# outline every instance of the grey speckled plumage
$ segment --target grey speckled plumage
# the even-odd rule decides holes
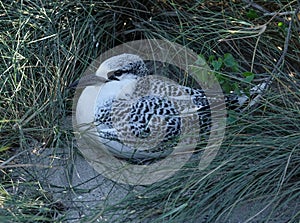
[[[98,96],[95,111],[95,123],[100,138],[108,140],[107,144],[114,155],[122,158],[147,159],[163,157],[171,153],[174,147],[177,143],[184,129],[188,127],[192,130],[197,124],[201,134],[209,132],[211,123],[209,103],[203,90],[190,88],[179,84],[167,78],[156,75],[150,75],[144,63],[138,56],[130,54],[124,54],[110,58],[105,61],[99,68],[97,72],[107,75],[108,79]],[[184,136],[186,143],[194,143],[201,136]],[[230,98],[233,104],[237,102],[237,98]],[[188,119],[182,117],[189,117]]]
[[[110,147],[112,152],[117,156],[124,158],[148,159],[152,158],[163,157],[169,154],[177,143],[182,132],[183,125],[187,125],[186,121],[181,117],[189,114],[189,121],[198,124],[202,132],[208,131],[210,127],[210,114],[208,101],[203,91],[198,89],[193,89],[179,85],[175,82],[165,77],[154,75],[148,75],[148,71],[144,63],[139,57],[126,61],[126,57],[132,57],[128,53],[108,59],[98,70],[109,70],[108,75],[109,82],[104,84],[107,86],[111,83],[111,88],[104,89],[102,94],[100,91],[97,105],[95,109],[95,122],[99,137],[115,142]],[[123,87],[124,91],[118,91],[119,86]],[[191,137],[190,141],[194,142],[196,137]],[[115,94],[106,91],[116,91]]]
[[[134,94],[125,98],[116,98],[109,101],[102,106],[97,107],[95,120],[99,135],[104,138],[116,141],[132,149],[133,157],[140,157],[142,153],[148,154],[145,156],[163,156],[171,152],[181,134],[181,129],[183,124],[181,116],[190,113],[191,118],[194,119],[194,123],[199,123],[200,128],[203,132],[208,131],[210,124],[210,115],[208,102],[203,92],[199,90],[194,90],[177,84],[161,77],[152,76],[148,76],[137,82]],[[123,147],[123,153],[127,153],[125,147]],[[126,154],[124,157],[129,158]],[[158,90],[163,88],[163,91]],[[193,95],[190,94],[192,91]]]

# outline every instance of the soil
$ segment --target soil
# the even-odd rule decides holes
[[[22,158],[24,163],[25,160],[30,160],[30,162],[47,166],[51,164],[52,168],[43,169],[40,165],[30,170],[31,175],[35,175],[47,191],[52,194],[53,202],[58,203],[63,205],[63,209],[66,213],[66,222],[78,222],[83,218],[102,209],[106,204],[113,204],[125,197],[132,187],[125,185],[119,185],[103,177],[93,169],[85,159],[78,153],[70,150],[66,153],[66,149],[47,149],[37,154],[32,153]],[[229,216],[223,216],[228,220],[222,219],[216,222],[225,223],[241,223],[245,222],[256,223],[264,222],[273,223],[283,223],[290,222],[290,217],[295,215],[300,209],[300,204],[295,202],[292,203],[283,208],[276,213],[272,213],[270,219],[270,214],[272,211],[272,205],[270,205],[264,200],[258,200],[238,205],[234,208]],[[114,220],[105,216],[98,216],[98,222],[106,221],[107,222],[114,222]],[[199,218],[196,222],[207,222],[211,213],[208,213],[204,216]]]

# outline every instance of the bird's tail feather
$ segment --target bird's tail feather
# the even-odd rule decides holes
[[[241,112],[245,111],[248,107],[252,107],[252,106],[259,101],[253,99],[261,97],[263,93],[268,86],[268,83],[263,82],[251,88],[249,93],[248,95],[243,92],[240,92],[240,94],[233,92],[229,94],[225,95],[225,101],[227,108],[227,109],[232,110],[239,112]]]

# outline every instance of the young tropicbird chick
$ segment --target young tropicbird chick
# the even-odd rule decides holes
[[[195,89],[183,86],[167,78],[156,75],[150,75],[148,70],[144,62],[139,56],[131,54],[123,54],[109,58],[103,62],[98,69],[93,79],[97,80],[102,83],[95,105],[94,112],[95,116],[94,121],[101,141],[109,147],[109,151],[119,158],[146,160],[156,158],[164,157],[171,153],[173,149],[178,143],[181,137],[188,143],[195,143],[200,138],[200,134],[209,132],[211,125],[211,117],[210,106],[207,97],[202,89]],[[239,103],[239,98],[230,96],[225,99],[233,104]]]

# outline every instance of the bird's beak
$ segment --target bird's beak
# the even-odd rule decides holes
[[[69,88],[83,88],[89,86],[95,86],[100,85],[104,83],[109,81],[109,80],[103,77],[97,76],[94,74],[90,74],[92,75],[88,75],[84,76],[80,79],[74,82],[69,85]]]

